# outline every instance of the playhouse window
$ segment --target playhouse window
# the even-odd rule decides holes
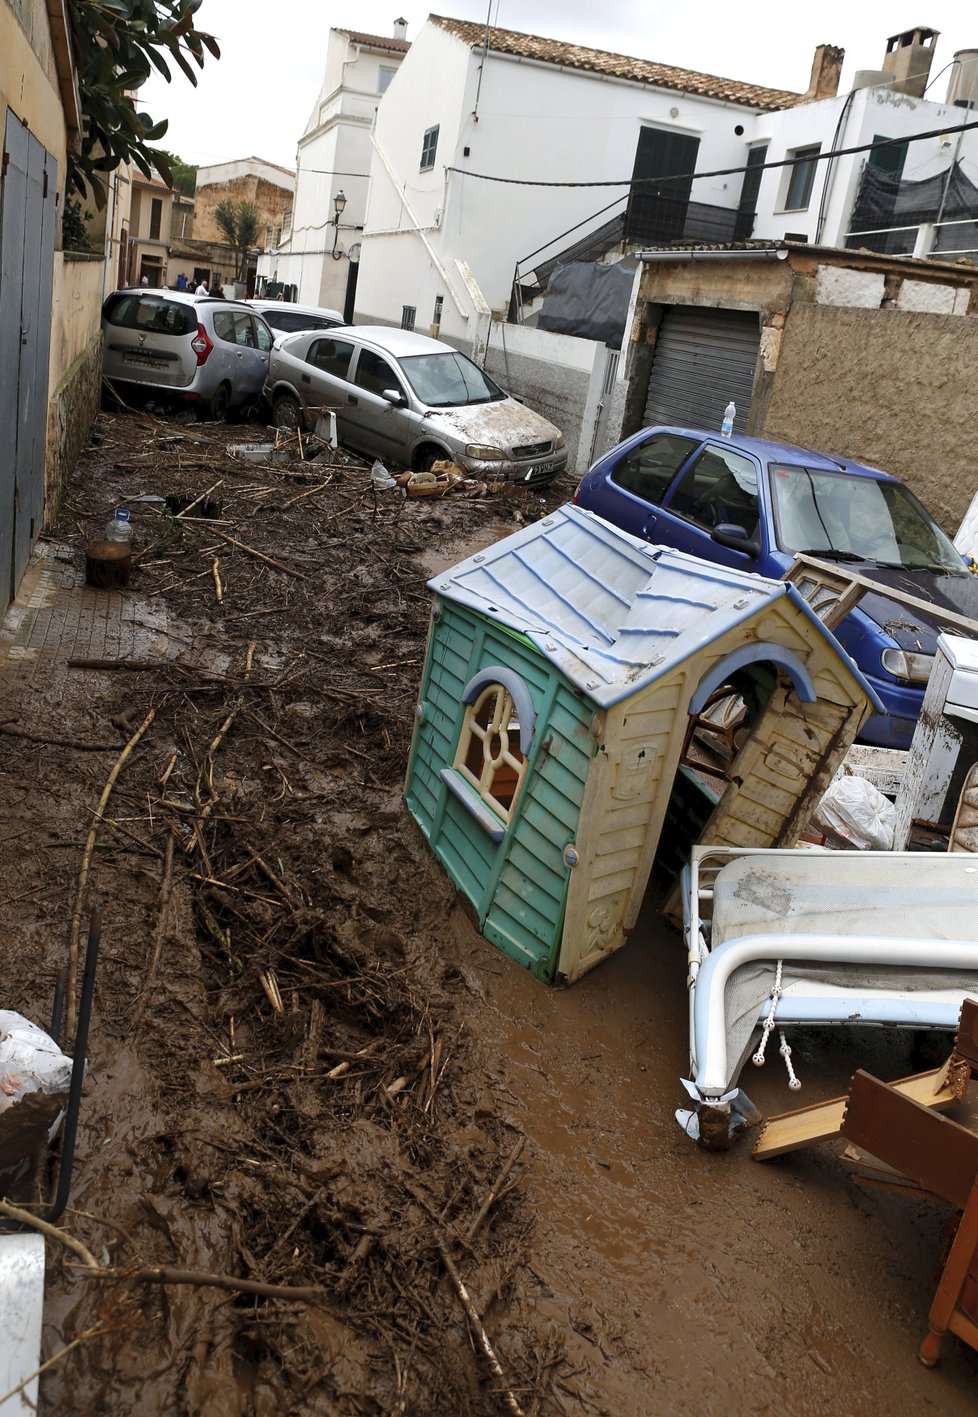
[[[508,822],[526,771],[526,760],[520,746],[520,724],[513,698],[503,685],[496,683],[489,685],[467,709],[461,732],[454,767],[493,811]]]

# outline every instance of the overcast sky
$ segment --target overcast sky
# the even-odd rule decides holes
[[[978,5],[969,0],[903,0],[824,0],[813,6],[733,4],[725,0],[625,0],[602,5],[599,0],[492,0],[495,25],[774,87],[802,91],[807,87],[814,48],[823,42],[846,49],[841,89],[848,90],[855,70],[881,68],[887,37],[922,22],[940,31],[931,77],[950,63],[957,49],[978,47]],[[195,89],[178,73],[170,85],[155,77],[143,88],[139,106],[171,124],[161,144],[188,161],[204,165],[256,154],[286,167],[294,167],[296,147],[319,93],[329,30],[332,26],[391,36],[398,15],[408,19],[408,39],[414,38],[429,12],[428,5],[382,0],[203,0],[196,23],[217,36],[223,49],[221,62],[208,61]],[[434,12],[485,22],[487,0],[453,0]],[[940,101],[946,96],[948,74],[942,74],[927,95]]]

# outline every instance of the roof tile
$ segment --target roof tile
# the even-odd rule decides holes
[[[605,51],[592,49],[534,35],[492,27],[489,31],[489,48],[494,51],[652,85],[769,111],[793,107],[802,99],[800,93],[778,90]],[[430,14],[429,19],[474,49],[485,46],[486,28],[480,24]]]

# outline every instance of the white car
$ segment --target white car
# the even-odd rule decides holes
[[[340,440],[354,449],[389,465],[425,469],[441,458],[450,460],[474,477],[546,486],[564,469],[567,459],[563,434],[550,422],[501,390],[480,367],[449,344],[404,329],[371,325],[314,331],[276,338],[264,392],[278,427],[304,426],[319,411],[334,410]]]
[[[316,329],[330,328],[344,323],[343,316],[338,310],[326,307],[314,307],[258,298],[244,302],[264,319],[277,335]]]

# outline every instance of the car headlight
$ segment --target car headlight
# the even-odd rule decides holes
[[[895,677],[912,683],[927,684],[934,662],[934,656],[925,654],[908,652],[893,648],[882,651],[881,662],[884,669]]]
[[[470,458],[485,461],[497,461],[504,460],[507,455],[504,450],[492,446],[472,444],[465,447],[465,455]]]
[[[564,433],[558,432],[553,441],[554,451],[558,450],[564,447],[565,443]]]

